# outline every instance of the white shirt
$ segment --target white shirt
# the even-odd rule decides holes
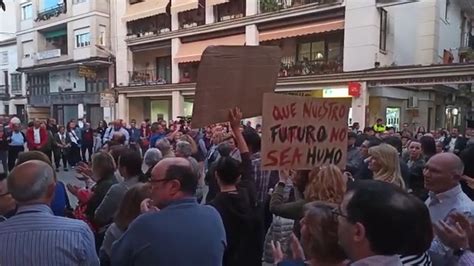
[[[451,138],[449,145],[449,152],[454,152],[455,146],[455,145],[457,138]]]
[[[454,211],[466,214],[470,216],[474,214],[474,203],[462,190],[460,185],[457,186],[445,192],[437,194],[430,192],[428,198],[425,203],[429,210],[432,223],[435,223],[446,218],[450,213]],[[449,252],[449,248],[445,246],[435,237],[430,248],[430,256],[435,254],[443,256]],[[433,260],[437,260],[436,259],[432,257]]]
[[[69,133],[69,134],[71,141],[72,142],[76,144],[77,146],[78,144],[78,138],[74,131],[72,129]]]
[[[36,144],[40,144],[41,142],[40,132],[40,128],[36,128],[32,129],[34,130],[34,143]]]

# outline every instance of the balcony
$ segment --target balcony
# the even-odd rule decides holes
[[[51,8],[39,12],[37,17],[35,20],[35,22],[44,21],[46,21],[54,17],[57,17],[61,15],[61,14],[65,14],[67,11],[66,4],[64,3],[58,3],[57,5]]]
[[[171,17],[166,14],[161,14],[154,16],[132,21],[127,23],[127,28],[128,32],[127,35],[127,39],[133,39],[151,36],[156,36],[163,33],[170,32],[171,28]]]
[[[336,3],[341,1],[339,0],[260,0],[260,13],[264,13],[280,11],[281,10],[300,6],[312,4],[317,5],[331,4]]]
[[[163,75],[163,77],[159,75],[157,74],[160,72],[159,69],[146,69],[144,70],[136,70],[129,72],[129,86],[137,86],[156,85],[160,85],[170,83],[170,77],[164,77],[166,74]]]
[[[216,22],[228,21],[229,20],[241,18],[245,16],[246,6],[246,1],[244,0],[233,0],[229,2],[215,6]]]
[[[281,67],[278,75],[280,78],[289,77],[311,75],[318,75],[339,73],[343,73],[343,66],[342,62],[338,61],[311,61],[307,60],[299,61],[295,61],[282,59]]]
[[[204,5],[200,5],[197,9],[195,9],[178,13],[179,29],[186,29],[195,27],[205,25],[205,10]]]
[[[469,33],[465,33],[462,37],[461,46],[458,53],[459,55],[459,62],[462,63],[474,62],[474,35],[473,35]]]

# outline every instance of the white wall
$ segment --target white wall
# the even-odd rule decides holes
[[[392,30],[394,37],[393,49],[394,63],[399,66],[404,65],[411,65],[416,64],[416,56],[417,36],[417,28],[414,24],[414,18],[416,18],[418,14],[419,3],[410,3],[410,4],[394,6],[387,8],[388,13],[394,20]]]
[[[381,52],[379,48],[380,24],[380,11],[376,7],[376,0],[362,0],[360,1],[346,1],[345,25],[344,36],[344,60],[343,64],[344,71],[354,71],[374,68],[375,62],[379,62],[381,66],[391,65],[393,61],[393,33],[391,29],[393,28],[393,20],[388,13],[388,27],[387,46],[385,52]]]
[[[400,66],[407,65],[426,65],[442,63],[444,49],[451,51],[454,57],[454,62],[458,62],[458,48],[460,47],[462,18],[461,15],[461,9],[457,4],[459,0],[451,0],[448,9],[448,19],[445,21],[446,0],[423,0],[419,2],[390,7],[387,9],[394,19],[394,60],[396,64]]]
[[[457,1],[451,1],[448,9],[448,13],[447,20],[445,20],[445,5],[447,0],[439,0],[438,3],[440,4],[439,13],[439,29],[438,42],[439,42],[437,54],[437,63],[442,63],[443,59],[443,53],[444,49],[451,51],[454,57],[455,62],[459,62],[458,51],[459,46],[460,48],[461,34],[461,23],[462,25],[461,8],[457,5]]]
[[[3,12],[3,10],[0,10],[0,41],[1,41],[15,37],[16,29],[16,17],[17,5],[14,0],[3,0],[6,5],[6,12]]]
[[[127,32],[126,24],[121,18],[125,16],[126,10],[127,1],[111,1],[111,13],[110,29],[111,35],[110,39],[111,45],[111,50],[115,53],[116,59],[116,66],[117,84],[123,86],[128,85],[129,76],[128,71],[133,68],[133,59],[128,49],[125,39]]]

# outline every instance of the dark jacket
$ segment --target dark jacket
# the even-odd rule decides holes
[[[211,206],[215,207],[220,214],[222,218],[226,233],[227,245],[224,255],[223,266],[238,266],[243,265],[254,266],[261,265],[261,258],[263,250],[263,223],[256,206],[256,194],[255,181],[251,176],[251,162],[249,152],[242,155],[242,165],[243,171],[242,178],[237,187],[237,191],[231,192],[220,192],[210,204]]]
[[[61,139],[59,133],[58,133],[54,135],[54,149],[55,151],[59,151],[64,148],[59,147],[58,144],[62,144]],[[70,137],[68,133],[65,133],[65,144],[70,146],[71,142],[71,141]]]
[[[454,151],[455,154],[459,154],[463,151],[466,146],[467,142],[467,139],[463,137],[457,137],[455,142]],[[450,136],[445,139],[443,144],[445,148],[445,151],[449,151],[449,145],[452,139],[452,137]]]
[[[412,189],[412,194],[419,198],[420,200],[424,201],[427,199],[428,195],[428,191],[425,189],[424,184],[424,179],[423,170],[425,163],[425,159],[421,158],[417,160],[412,162],[410,168],[409,166],[410,178],[410,183],[408,187]],[[408,160],[406,165],[410,164],[410,161]]]
[[[93,194],[91,198],[89,199],[85,213],[90,221],[94,221],[97,225],[97,223],[95,219],[94,218],[95,212],[96,210],[103,200],[105,196],[111,187],[113,185],[117,183],[117,181],[114,175],[110,175],[112,176],[99,180],[93,189]],[[105,224],[98,224],[100,226],[107,225]]]
[[[9,144],[8,140],[7,133],[4,133],[2,137],[0,137],[0,151],[7,151],[8,149]]]
[[[463,162],[465,167],[464,170],[464,175],[466,175],[472,178],[474,178],[474,143],[472,144],[468,144],[465,149],[461,152],[460,157]],[[471,200],[474,200],[474,190],[469,187],[466,182],[462,180],[461,183],[462,189]]]

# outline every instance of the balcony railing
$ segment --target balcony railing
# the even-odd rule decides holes
[[[319,5],[340,2],[340,0],[260,0],[260,12],[263,13],[279,11],[279,10],[300,6],[310,4],[321,4]]]
[[[35,20],[36,22],[40,21],[44,21],[48,20],[53,17],[57,17],[62,14],[67,12],[67,9],[65,4],[63,3],[59,3],[54,7],[50,8],[38,13],[38,15],[36,19]]]
[[[288,62],[282,62],[279,74],[279,77],[291,77],[296,76],[315,75],[330,74],[343,72],[343,66],[341,62],[337,61],[327,61],[329,62],[321,61],[316,61],[302,60],[304,61]]]
[[[168,27],[164,28],[161,28],[156,30],[142,31],[137,32],[133,31],[132,32],[127,34],[127,39],[131,39],[144,37],[151,36],[156,36],[162,33],[168,32],[172,30]]]
[[[147,70],[136,70],[129,72],[129,86],[135,86],[154,85],[158,85],[170,83],[166,79],[166,77],[158,77],[156,69],[149,69]]]

